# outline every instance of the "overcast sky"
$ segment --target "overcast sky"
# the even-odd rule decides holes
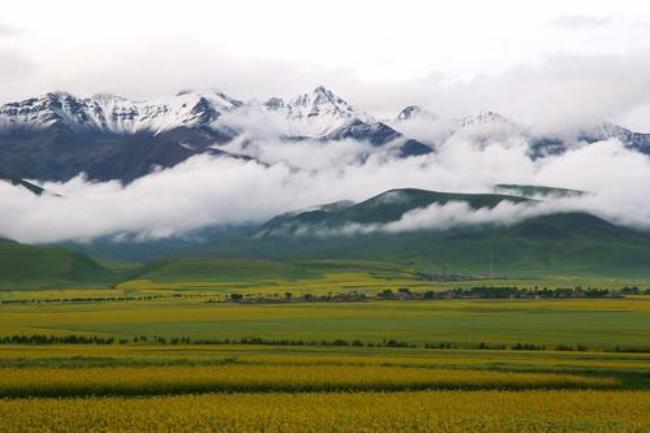
[[[392,115],[407,103],[418,103],[444,115],[466,114],[479,109],[495,109],[528,124],[549,113],[549,122],[556,123],[567,117],[578,121],[607,118],[637,129],[650,131],[650,5],[647,0],[548,0],[540,3],[509,0],[399,1],[302,1],[278,0],[196,1],[136,1],[114,0],[105,2],[26,0],[4,4],[0,17],[0,101],[19,99],[56,89],[86,95],[104,91],[134,98],[151,98],[175,94],[179,89],[216,87],[235,97],[263,99],[273,95],[287,97],[323,83],[360,108],[378,115]]]

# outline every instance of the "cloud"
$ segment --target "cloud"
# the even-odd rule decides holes
[[[540,64],[515,67],[498,74],[480,76],[469,80],[448,82],[431,91],[428,107],[431,111],[449,116],[461,116],[484,109],[497,111],[540,132],[556,132],[590,125],[607,120],[616,120],[626,125],[626,116],[639,107],[646,106],[650,98],[650,60],[645,51],[635,53],[579,56],[575,55],[557,54],[549,56]],[[636,126],[645,131],[650,131],[650,118],[644,123],[636,121]]]
[[[650,228],[650,160],[646,156],[627,150],[615,139],[572,150],[565,154],[532,161],[526,155],[526,147],[496,142],[481,147],[461,140],[442,147],[438,154],[400,160],[388,157],[381,152],[369,155],[364,163],[350,163],[346,160],[364,146],[352,142],[330,143],[283,143],[271,141],[259,143],[260,152],[275,162],[265,164],[217,157],[197,156],[173,168],[155,173],[122,187],[118,182],[94,183],[78,177],[64,183],[45,183],[47,189],[63,196],[35,196],[24,189],[0,182],[0,235],[29,243],[53,242],[73,239],[81,241],[103,236],[131,233],[142,239],[184,236],[207,226],[260,223],[280,213],[344,199],[360,201],[390,189],[410,187],[442,191],[489,192],[494,184],[502,182],[549,185],[593,191],[593,196],[561,202],[562,209],[581,209],[633,227]],[[444,227],[455,224],[516,221],[537,212],[557,211],[559,207],[524,207],[505,203],[492,210],[472,211],[459,204],[431,208],[410,213],[381,229],[392,232],[422,227]]]
[[[569,29],[585,29],[602,27],[611,24],[615,19],[611,16],[601,16],[591,15],[577,14],[575,15],[563,15],[558,17],[550,22],[551,26]]]
[[[13,50],[7,50],[0,48],[0,65],[3,65],[0,69],[0,78],[4,81],[22,80],[36,72],[37,68],[34,62]]]
[[[246,100],[253,98],[263,101],[272,96],[287,98],[306,92],[321,84],[330,88],[357,108],[382,118],[392,119],[407,105],[421,105],[441,117],[461,117],[485,109],[495,110],[519,122],[541,130],[560,130],[607,120],[615,120],[645,131],[650,131],[650,118],[643,120],[633,114],[650,103],[650,58],[646,55],[650,46],[622,48],[618,45],[604,52],[593,52],[587,49],[578,53],[558,50],[541,53],[536,60],[466,75],[451,75],[440,68],[407,79],[377,80],[362,79],[353,69],[323,66],[315,63],[241,57],[218,46],[206,46],[190,34],[142,41],[123,50],[117,50],[112,46],[96,46],[54,59],[39,58],[38,70],[28,59],[27,52],[12,50],[11,58],[3,53],[2,64],[24,72],[30,64],[29,74],[17,73],[4,77],[11,85],[2,89],[2,99],[7,100],[31,97],[55,89],[64,89],[84,97],[102,91],[137,99],[161,98],[175,94],[181,89],[217,87],[233,97]],[[647,31],[639,29],[633,40],[647,40]]]
[[[10,25],[0,23],[0,37],[14,36],[17,35],[21,34],[25,31],[24,30]]]
[[[160,98],[176,94],[180,89],[216,87],[233,97],[246,100],[256,98],[261,102],[274,95],[286,99],[308,91],[322,83],[357,108],[379,117],[391,120],[407,105],[421,105],[442,118],[464,117],[485,109],[497,111],[516,121],[542,132],[556,132],[609,120],[615,121],[643,132],[650,132],[650,117],[638,115],[650,102],[650,59],[647,55],[650,44],[643,49],[631,50],[612,49],[611,53],[592,53],[587,50],[580,54],[561,52],[544,53],[537,61],[504,68],[496,72],[475,74],[465,77],[447,75],[439,69],[415,78],[388,80],[364,80],[353,70],[277,60],[243,58],[217,47],[206,47],[189,35],[143,42],[117,52],[106,47],[97,47],[76,57],[62,56],[45,64],[39,57],[38,67],[23,52],[0,50],[1,75],[10,85],[2,89],[4,100],[27,98],[55,89],[63,89],[82,96],[106,92],[137,99]],[[645,33],[636,36],[643,41]]]
[[[449,202],[443,205],[433,204],[427,207],[412,210],[404,214],[399,220],[383,224],[364,224],[350,223],[340,228],[330,229],[317,229],[311,232],[308,230],[298,233],[302,235],[339,236],[350,236],[373,233],[397,233],[424,230],[445,230],[456,227],[467,226],[509,226],[533,217],[555,213],[581,210],[581,206],[573,199],[561,199],[551,202],[529,203],[515,203],[511,201],[503,201],[493,208],[472,209],[466,202],[455,201]]]
[[[444,116],[463,116],[482,109],[495,109],[523,123],[551,128],[612,118],[623,119],[649,101],[650,68],[648,62],[650,10],[639,0],[613,2],[555,1],[531,5],[504,0],[488,2],[448,2],[442,8],[430,2],[412,1],[398,9],[388,0],[374,2],[370,20],[367,6],[336,0],[315,14],[309,6],[290,1],[271,4],[260,0],[222,5],[191,0],[181,9],[166,1],[156,7],[157,20],[150,20],[151,6],[119,0],[89,8],[82,2],[16,2],[3,10],[0,36],[13,36],[23,29],[26,37],[1,39],[17,58],[37,60],[38,68],[29,74],[4,75],[0,101],[32,97],[58,88],[85,96],[107,91],[131,98],[162,98],[183,89],[217,87],[237,98],[290,97],[324,83],[356,106],[378,116],[392,118],[406,105],[420,104]],[[3,70],[15,63],[6,56],[0,59]],[[650,131],[650,120],[633,124]]]

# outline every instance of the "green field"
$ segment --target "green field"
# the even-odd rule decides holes
[[[590,300],[501,300],[379,301],[356,303],[310,303],[251,305],[237,305],[226,303],[207,303],[202,297],[148,301],[9,305],[0,306],[0,336],[45,334],[57,335],[80,334],[125,337],[145,336],[188,337],[199,339],[231,339],[252,338],[318,341],[339,339],[378,343],[390,339],[421,345],[447,343],[459,345],[531,343],[550,346],[565,345],[582,345],[596,349],[613,349],[617,346],[643,348],[650,347],[650,329],[647,325],[650,312],[650,299],[643,297],[624,299]]]

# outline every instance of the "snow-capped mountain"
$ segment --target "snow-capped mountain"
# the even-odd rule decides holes
[[[274,97],[263,104],[266,109],[276,112],[288,121],[289,130],[287,135],[310,137],[322,137],[341,127],[353,119],[368,120],[368,116],[356,110],[347,102],[322,86],[319,86],[312,91],[295,97],[286,102],[280,98]]]
[[[30,98],[23,101],[9,103],[0,107],[0,134],[18,130],[38,129],[42,130],[53,127],[67,128],[78,133],[92,132],[120,134],[132,134],[146,132],[155,134],[180,128],[208,127],[212,129],[230,127],[226,122],[214,124],[224,113],[239,113],[244,114],[259,111],[271,112],[286,121],[287,130],[282,132],[289,137],[323,138],[348,125],[363,123],[374,125],[378,122],[363,112],[356,110],[347,102],[322,85],[310,92],[299,95],[286,101],[275,96],[262,104],[240,101],[218,91],[184,91],[171,98],[158,101],[135,101],[109,94],[100,94],[87,98],[80,98],[65,92],[52,92],[37,98]]]
[[[605,122],[590,129],[584,130],[578,133],[578,139],[589,143],[614,138],[619,140],[625,144],[630,148],[637,150],[643,153],[650,154],[650,134],[638,133],[614,124]]]
[[[79,133],[95,132],[124,134],[148,131],[155,134],[180,127],[195,127],[208,125],[219,117],[221,113],[231,111],[242,106],[242,102],[231,98],[220,92],[181,92],[175,97],[165,101],[144,102],[128,100],[124,98],[108,94],[100,94],[82,99],[65,92],[52,92],[37,98],[31,98],[23,101],[10,103],[0,107],[0,130],[7,131],[19,129],[44,129],[52,127],[64,127]]]
[[[455,141],[470,142],[480,149],[490,145],[509,146],[528,145],[528,154],[532,159],[561,154],[570,149],[609,139],[616,139],[622,142],[627,148],[650,155],[650,134],[638,133],[608,122],[602,122],[591,127],[556,133],[536,134],[530,129],[496,112],[487,110],[481,111],[476,114],[456,119],[444,119],[428,115],[426,111],[417,106],[407,106],[390,125],[400,132],[424,142],[432,143],[434,149],[444,144],[453,145]]]
[[[493,111],[485,110],[473,115],[454,120],[456,126],[449,138],[450,143],[456,140],[461,140],[466,142],[470,142],[477,148],[484,148],[496,144],[506,148],[510,148],[527,144],[530,138],[527,129],[502,115]]]
[[[271,138],[299,146],[306,141],[314,149],[332,142],[347,148],[345,141],[361,142],[364,146],[350,146],[358,155],[356,162],[363,163],[374,153],[401,158],[425,155],[462,140],[483,148],[494,145],[507,146],[527,146],[531,159],[564,152],[574,147],[610,138],[620,139],[628,148],[650,155],[650,134],[640,134],[609,123],[557,135],[536,135],[517,123],[493,111],[486,111],[459,119],[443,119],[418,106],[407,106],[393,121],[381,121],[359,110],[324,86],[319,86],[311,91],[288,99],[273,97],[263,103],[238,100],[216,90],[181,92],[170,98],[153,101],[137,101],[102,93],[84,99],[65,92],[54,92],[17,102],[8,103],[0,107],[0,172],[16,178],[64,181],[83,172],[91,179],[103,181],[117,179],[127,183],[161,168],[171,167],[193,156],[204,154],[233,158],[256,159],[263,163],[272,163],[278,159],[263,160],[269,152],[259,151]]]
[[[222,146],[238,137],[246,141],[264,141],[251,126],[250,119],[261,122],[272,117],[281,128],[277,138],[293,141],[315,140],[323,143],[348,139],[366,142],[377,148],[391,143],[400,158],[432,152],[429,147],[409,138],[358,110],[326,88],[319,86],[312,91],[289,99],[272,98],[262,104],[253,101],[243,102],[218,91],[184,91],[168,99],[156,101],[135,101],[113,95],[103,94],[82,98],[63,92],[52,92],[40,97],[6,104],[0,107],[0,170],[22,178],[49,180],[66,180],[84,171],[90,179],[103,180],[118,179],[126,183],[160,168],[170,167],[192,156],[205,153],[230,157],[254,157],[246,154],[234,154]],[[250,123],[236,121],[246,117]]]
[[[551,155],[558,155],[563,153],[572,148],[577,148],[604,140],[615,139],[620,141],[627,148],[641,153],[646,155],[650,155],[650,134],[634,132],[626,128],[607,122],[602,122],[591,127],[568,131],[556,134],[550,134],[539,136],[532,136],[530,139],[530,150],[529,154],[534,158],[539,158]]]
[[[160,168],[173,166],[195,155],[204,153],[224,155],[223,151],[211,148],[216,144],[229,142],[238,132],[223,126],[213,126],[215,120],[223,113],[237,109],[244,104],[219,92],[184,92],[166,101],[146,102],[132,101],[112,95],[98,95],[88,98],[80,98],[64,92],[53,92],[39,97],[6,104],[0,107],[0,171],[22,178],[45,180],[66,180],[83,172],[91,179],[104,181],[118,179],[127,183]]]

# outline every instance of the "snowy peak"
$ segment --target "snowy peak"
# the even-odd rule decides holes
[[[296,97],[291,100],[288,105],[290,118],[306,118],[320,116],[339,117],[348,119],[354,116],[355,110],[344,100],[336,95],[331,91],[320,85],[310,93],[303,94]]]
[[[232,98],[218,90],[197,91],[185,90],[170,98],[152,101],[136,101],[105,93],[86,98],[81,98],[65,92],[52,92],[40,97],[6,104],[0,108],[0,131],[25,130],[40,130],[56,127],[77,133],[130,134],[145,132],[156,134],[178,128],[217,127],[213,124],[222,114],[240,110],[246,114],[260,110],[269,112],[286,120],[288,136],[319,138],[357,119],[369,122],[369,117],[357,111],[343,99],[324,87],[320,85],[312,91],[295,97],[287,101],[274,97],[262,104],[252,102],[248,103]]]
[[[512,123],[506,118],[500,114],[493,111],[484,110],[475,115],[465,117],[460,120],[460,128],[469,127],[485,125],[506,124]]]
[[[630,138],[630,135],[635,134],[625,128],[608,122],[604,122],[591,128],[584,128],[580,131],[579,136],[587,138],[590,140],[603,140],[611,138],[616,138],[624,142]]]
[[[322,137],[343,126],[351,120],[358,119],[367,120],[368,116],[355,110],[349,103],[329,90],[322,86],[318,86],[313,91],[299,95],[287,101],[274,97],[262,104],[265,109],[278,113],[289,121],[289,135],[311,137]]]
[[[639,151],[645,154],[650,154],[650,134],[634,132],[621,126],[608,122],[604,122],[593,127],[580,130],[574,138],[575,140],[590,143],[611,139],[616,139],[623,143],[628,148]]]
[[[15,128],[50,127],[72,125],[83,125],[89,121],[89,113],[83,101],[66,92],[50,92],[38,98],[31,98],[18,102],[14,102],[3,105],[0,109],[0,125],[4,128],[17,127]]]
[[[64,127],[76,132],[133,133],[143,131],[149,131],[155,133],[183,126],[192,127],[206,125],[217,119],[221,113],[241,107],[243,103],[217,91],[207,92],[183,92],[169,100],[154,102],[133,101],[110,94],[98,94],[83,99],[65,92],[50,92],[38,98],[30,98],[22,101],[9,103],[0,107],[0,128],[5,130],[24,129],[44,129],[54,127]]]

